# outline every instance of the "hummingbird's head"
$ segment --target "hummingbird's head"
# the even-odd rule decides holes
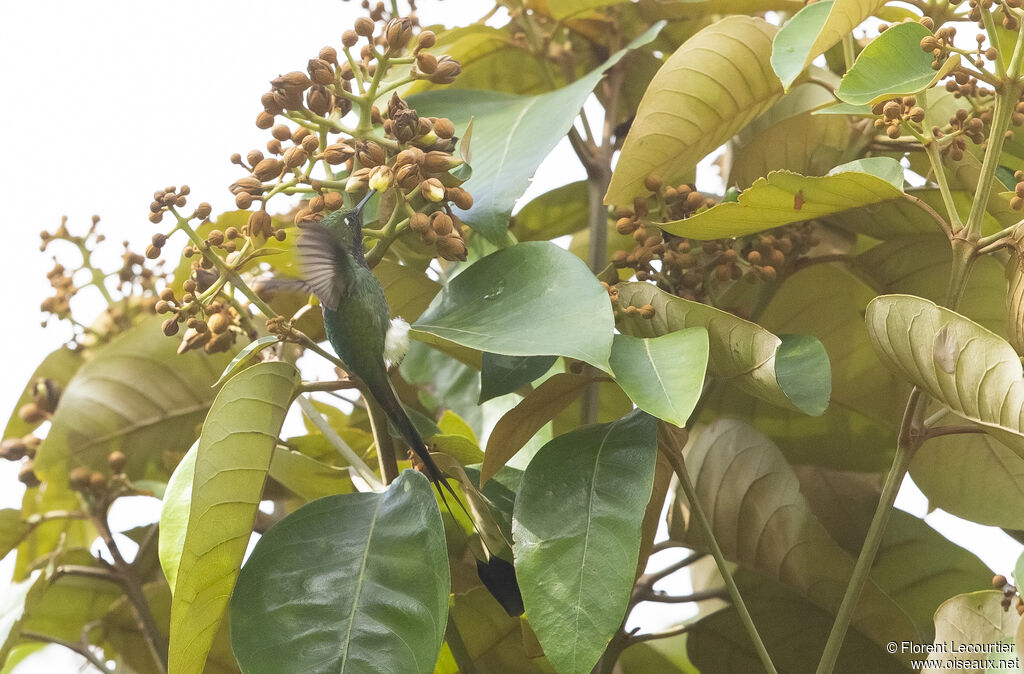
[[[363,237],[362,233],[363,209],[371,197],[375,194],[375,190],[371,190],[353,209],[342,211],[335,211],[324,218],[322,224],[336,235],[342,248],[358,259],[363,259]]]

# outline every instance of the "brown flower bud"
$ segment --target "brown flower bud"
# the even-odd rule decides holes
[[[447,189],[447,197],[454,205],[463,210],[468,210],[472,208],[473,204],[473,197],[465,190],[458,187],[452,187]]]
[[[32,488],[40,486],[41,482],[40,480],[34,471],[34,460],[27,460],[20,467],[18,475],[18,479],[29,488]]]
[[[212,207],[209,203],[201,202],[195,212],[196,217],[204,220],[209,217],[212,211]]]
[[[241,192],[236,195],[235,202],[237,208],[243,210],[247,209],[253,204],[253,196],[250,194],[245,192]]]
[[[353,30],[350,29],[343,32],[342,37],[342,43],[346,48],[350,48],[354,46],[358,41],[358,34]]]
[[[399,152],[395,159],[395,166],[396,168],[402,165],[417,165],[423,161],[425,154],[421,149],[415,147],[411,147]]]
[[[303,164],[307,158],[305,150],[300,146],[294,146],[286,150],[283,156],[284,165],[289,169],[293,169]]]
[[[0,458],[12,461],[17,461],[23,459],[27,452],[27,448],[24,442],[19,438],[9,438],[0,443]]]
[[[281,114],[283,112],[283,108],[279,103],[273,92],[266,92],[261,98],[261,103],[264,107],[264,111],[271,115]]]
[[[89,485],[90,470],[84,466],[79,466],[69,471],[69,484],[73,490],[80,491],[85,489]]]
[[[416,64],[419,71],[430,76],[436,71],[438,62],[437,58],[433,55],[423,51],[416,56]]]
[[[397,17],[389,20],[385,26],[384,31],[384,35],[388,54],[397,54],[403,49],[410,39],[412,35],[412,21],[407,17]]]
[[[450,235],[453,230],[453,223],[452,218],[443,212],[439,211],[434,213],[430,217],[430,225],[434,232],[440,237],[444,237]]]
[[[420,234],[422,234],[431,228],[431,222],[429,217],[425,214],[417,212],[410,217],[409,224],[410,229]]]
[[[248,219],[248,224],[250,231],[253,236],[271,236],[273,231],[272,222],[271,218],[267,212],[263,210],[259,210],[251,213]]]
[[[309,89],[306,96],[306,103],[309,110],[318,115],[324,116],[328,114],[333,106],[334,100],[333,95],[328,92],[326,88],[321,85],[317,85]]]
[[[146,258],[153,260],[159,258],[161,249],[151,244],[146,247],[145,254]]]
[[[382,146],[372,141],[359,141],[357,144],[357,158],[362,166],[370,168],[377,166],[384,163],[386,159],[386,152]]]
[[[329,85],[334,83],[334,73],[329,62],[318,57],[319,58],[309,60],[307,64],[307,70],[313,82],[322,85]]]
[[[101,492],[105,490],[107,486],[107,480],[104,474],[98,471],[91,473],[89,480],[89,487],[96,492]]]
[[[362,168],[353,172],[348,178],[346,182],[345,191],[351,193],[362,191],[368,187],[368,181],[370,169],[368,168]]]
[[[47,418],[47,413],[38,405],[34,402],[29,402],[19,408],[18,413],[19,417],[27,424],[35,424],[40,423]]]
[[[435,245],[439,253],[443,259],[451,261],[465,261],[467,258],[467,250],[465,242],[459,237],[454,236],[438,237]]]
[[[287,125],[279,124],[273,127],[271,131],[273,137],[280,141],[288,141],[291,137],[291,130]],[[259,159],[255,161],[250,161],[251,164],[257,163]]]
[[[417,39],[417,49],[428,49],[434,46],[436,42],[436,36],[434,32],[429,30],[424,30],[419,35]]]
[[[267,181],[279,177],[282,173],[285,167],[284,163],[280,160],[273,158],[266,158],[257,163],[253,169],[253,176],[260,181]]]
[[[268,129],[272,127],[275,119],[274,115],[264,111],[258,114],[255,122],[257,127],[261,129]]]
[[[114,473],[117,474],[121,473],[126,465],[127,459],[126,455],[120,451],[113,451],[107,456],[108,464]]]
[[[227,330],[230,322],[223,312],[211,315],[208,321],[208,325],[211,331],[215,334],[220,334]]]
[[[423,179],[418,166],[414,164],[405,164],[398,167],[395,173],[395,182],[403,189],[408,190],[416,188]]]
[[[429,174],[441,174],[463,163],[462,161],[455,158],[451,155],[447,153],[434,150],[425,154],[422,164],[423,170]]]
[[[657,174],[651,173],[646,176],[644,180],[644,185],[647,190],[651,192],[656,192],[662,188],[662,180]]]
[[[252,150],[246,155],[246,160],[249,165],[254,166],[264,159],[264,155],[258,150]]]
[[[282,76],[280,76],[271,81],[271,85],[277,89],[291,89],[304,90],[310,86],[311,81],[307,75],[299,71],[294,71]]]
[[[443,55],[438,59],[436,69],[429,79],[432,83],[439,84],[451,84],[461,72],[461,66],[459,62],[447,55]]]
[[[319,140],[317,136],[312,134],[305,137],[301,140],[300,146],[306,153],[308,155],[315,153],[319,148]]]
[[[343,207],[344,204],[343,195],[337,192],[328,192],[323,195],[324,199],[324,207],[326,210],[333,211]]]
[[[447,139],[454,137],[455,130],[454,125],[450,119],[446,118],[438,118],[433,123],[433,130],[440,138]]]
[[[324,158],[332,165],[336,165],[344,163],[354,156],[354,150],[348,145],[344,143],[334,143],[326,147],[324,151]]]
[[[366,17],[360,17],[355,21],[354,28],[357,35],[365,37],[369,37],[373,35],[375,25],[374,21]]]

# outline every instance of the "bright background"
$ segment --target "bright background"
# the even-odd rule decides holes
[[[235,209],[227,186],[242,174],[228,156],[264,146],[268,135],[253,124],[269,79],[292,70],[301,70],[323,45],[340,46],[340,35],[362,11],[356,2],[306,0],[299,5],[276,1],[143,3],[118,0],[99,2],[36,0],[26,3],[0,2],[0,151],[0,191],[5,245],[0,248],[0,275],[6,327],[0,331],[0,416],[12,409],[37,364],[71,335],[65,324],[40,328],[39,304],[50,290],[44,274],[53,263],[38,251],[40,229],[54,230],[66,214],[72,232],[85,232],[94,213],[102,216],[101,229],[110,242],[100,262],[115,265],[122,238],[141,252],[155,230],[146,218],[154,190],[184,183],[191,187],[190,204],[209,201],[216,212]],[[953,541],[973,551],[995,571],[1009,576],[1022,547],[997,529],[968,523],[936,510],[925,520]],[[477,19],[489,4],[467,0],[420,0],[421,23],[463,24]],[[527,197],[586,176],[565,142],[541,168]],[[79,657],[53,645],[19,666],[18,672],[82,672]],[[158,518],[159,502],[138,498],[117,508],[114,525],[123,529]],[[16,466],[0,460],[0,507],[19,507],[23,486],[16,479]],[[657,605],[639,615],[653,627],[679,620],[688,606]],[[908,478],[896,505],[918,516],[926,516],[928,503]],[[700,174],[703,189],[721,190],[716,173],[706,165]],[[84,318],[103,308],[97,298],[82,298]],[[11,558],[0,564],[0,591],[11,575]],[[667,588],[680,594],[688,590],[685,579]],[[671,561],[670,552],[658,556],[659,565]]]

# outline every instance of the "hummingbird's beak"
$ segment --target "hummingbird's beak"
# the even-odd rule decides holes
[[[355,207],[354,210],[355,214],[360,214],[367,203],[374,195],[376,193],[376,189],[371,189]]]

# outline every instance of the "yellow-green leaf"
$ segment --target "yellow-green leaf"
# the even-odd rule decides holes
[[[821,217],[902,197],[902,167],[892,159],[880,157],[851,162],[835,168],[828,175],[819,177],[804,176],[787,171],[773,171],[740,194],[737,202],[725,202],[687,218],[662,224],[662,229],[676,235],[703,240],[741,236],[793,223]]]
[[[165,509],[187,509],[188,520],[173,588],[169,658],[170,672],[202,672],[210,648],[217,633],[242,562],[284,416],[300,379],[297,371],[290,363],[268,362],[251,367],[229,380],[212,405],[196,449],[191,497],[187,500],[181,495],[165,504]]]
[[[655,173],[669,181],[673,181],[771,106],[782,93],[782,85],[770,67],[771,43],[776,28],[759,17],[730,16],[702,30],[684,43],[666,62],[655,76],[642,99],[625,141],[604,200],[606,204],[631,204],[634,197],[647,194],[643,184],[647,174]]]

